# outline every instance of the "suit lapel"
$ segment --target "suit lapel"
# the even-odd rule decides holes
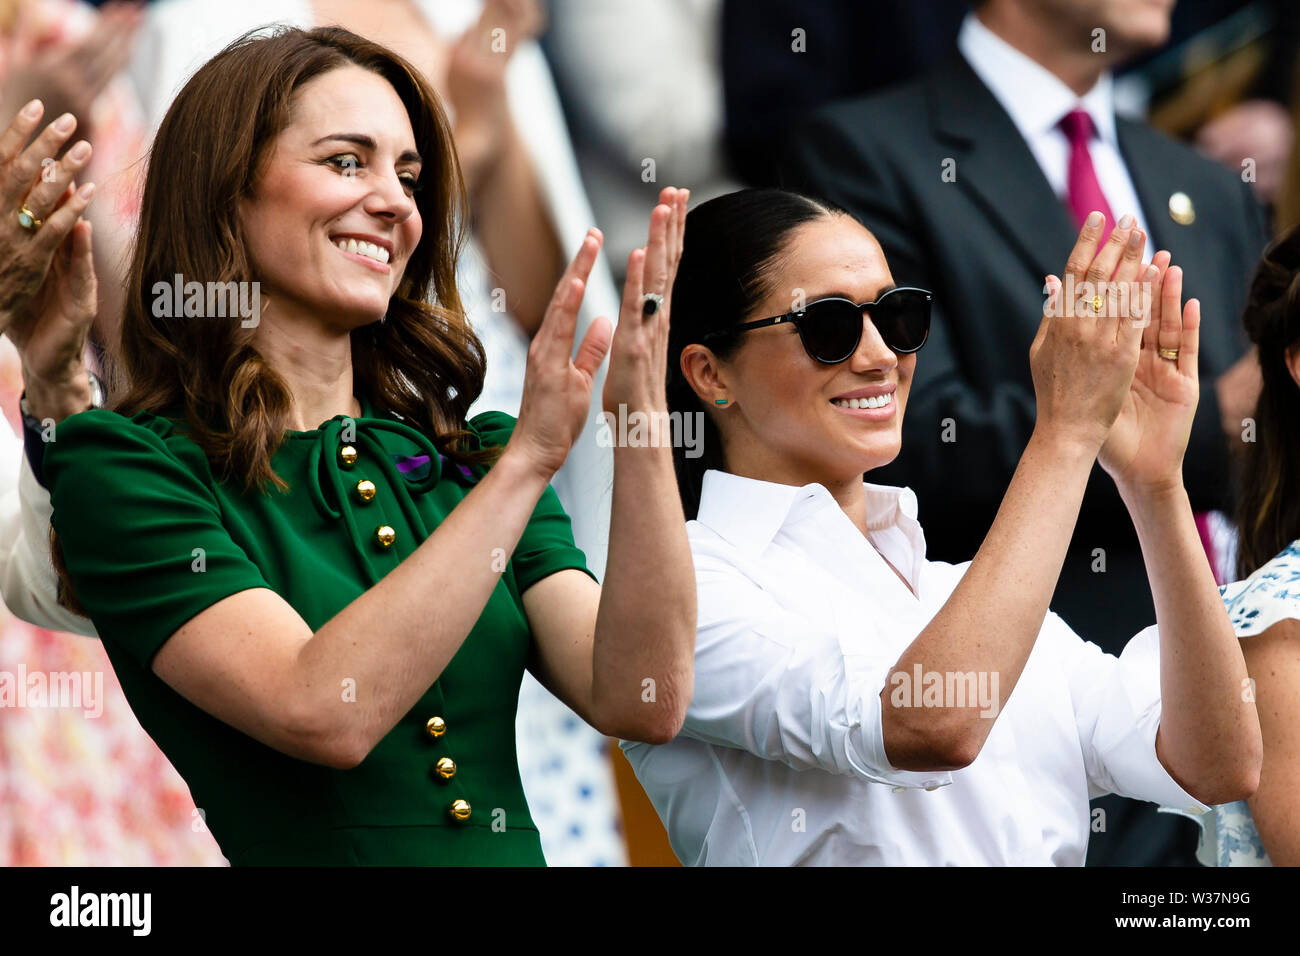
[[[970,194],[985,210],[988,217],[1001,225],[1001,232],[1035,275],[1059,274],[1077,232],[1063,203],[1055,194],[1014,122],[959,53],[933,73],[928,92],[932,104],[936,137],[955,147],[956,184]]]
[[[1197,198],[1194,185],[1177,180],[1178,167],[1168,161],[1168,145],[1158,134],[1141,124],[1117,118],[1117,135],[1121,154],[1143,209],[1150,234],[1147,245],[1153,250],[1163,248],[1171,252],[1173,261],[1193,273],[1207,251],[1200,240],[1201,230],[1176,223],[1170,216],[1170,197],[1177,192],[1187,192],[1194,203]]]
[[[1225,240],[1211,222],[1216,197],[1208,191],[1218,184],[1196,173],[1196,167],[1178,155],[1179,147],[1143,124],[1121,119],[1116,122],[1120,149],[1146,217],[1149,231],[1148,249],[1167,249],[1184,274],[1184,299],[1199,298],[1202,306],[1201,366],[1214,357],[1239,355],[1245,345],[1238,317],[1243,303],[1237,299],[1238,289],[1223,287]],[[1184,192],[1196,214],[1194,222],[1184,225],[1175,221],[1171,214],[1171,196]]]

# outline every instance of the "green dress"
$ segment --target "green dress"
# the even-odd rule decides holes
[[[282,596],[315,631],[407,557],[470,491],[484,469],[463,469],[441,458],[428,436],[362,400],[362,418],[335,417],[313,431],[287,432],[272,464],[290,490],[248,494],[215,478],[199,446],[187,436],[178,410],[132,417],[95,409],[65,419],[45,451],[45,470],[64,556],[76,594],[95,624],[133,712],[188,784],[204,820],[232,865],[545,865],[539,837],[524,798],[515,750],[515,720],[520,683],[532,641],[520,595],[539,580],[565,568],[588,570],[554,490],[547,488],[477,623],[437,681],[355,769],[339,770],[286,756],[209,715],[177,694],[151,671],[152,656],[179,627],[218,600],[248,588],[270,588]],[[491,411],[468,422],[482,447],[505,444],[516,420]]]

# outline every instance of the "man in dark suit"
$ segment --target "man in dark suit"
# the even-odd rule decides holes
[[[960,562],[972,558],[989,527],[1036,420],[1028,351],[1043,312],[1045,275],[1061,273],[1085,211],[1099,207],[1115,218],[1132,213],[1148,234],[1147,256],[1166,248],[1185,274],[1185,294],[1202,302],[1199,372],[1203,389],[1183,470],[1194,511],[1229,510],[1229,439],[1238,441],[1257,392],[1258,372],[1238,323],[1250,275],[1266,241],[1264,217],[1240,177],[1141,124],[1115,116],[1108,70],[1121,59],[1165,41],[1171,4],[1128,5],[1109,0],[984,0],[962,25],[957,55],[928,75],[887,92],[831,105],[793,135],[784,184],[825,197],[859,217],[881,242],[896,283],[930,288],[937,296],[930,338],[918,361],[898,460],[871,480],[911,486],[918,493],[932,557]],[[1136,534],[1110,479],[1098,466],[1093,473],[1052,606],[1081,635],[1117,655],[1131,636],[1156,619]],[[1104,799],[1104,832],[1095,827],[1088,861],[1145,865],[1194,863],[1196,826],[1190,822],[1113,796]]]

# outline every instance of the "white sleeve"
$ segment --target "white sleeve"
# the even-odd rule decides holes
[[[1198,814],[1211,809],[1184,790],[1167,771],[1156,754],[1155,739],[1161,716],[1158,627],[1151,625],[1130,640],[1118,658],[1079,638],[1060,617],[1050,611],[1044,624],[1061,651],[1092,796],[1113,793]]]
[[[952,783],[950,772],[913,772],[893,768],[885,756],[880,695],[895,661],[891,654],[846,653],[836,634],[823,631],[785,609],[736,569],[697,555],[699,625],[696,640],[694,694],[681,733],[709,743],[740,749],[798,770],[816,769],[894,786],[931,788]]]
[[[18,618],[40,627],[97,637],[90,621],[59,605],[57,598],[57,580],[50,558],[48,538],[52,508],[48,491],[36,481],[23,450],[22,440],[0,419],[0,594],[6,607]]]

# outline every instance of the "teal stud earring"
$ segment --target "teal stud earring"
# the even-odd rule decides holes
[[[724,398],[719,399],[715,399],[715,405],[725,405],[728,403],[728,399]]]

